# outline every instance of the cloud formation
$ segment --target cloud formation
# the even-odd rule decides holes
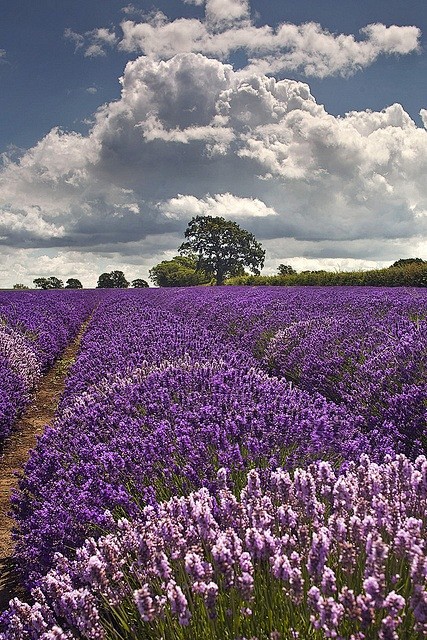
[[[254,74],[245,77],[223,62],[188,52],[162,62],[143,56],[127,64],[122,80],[122,98],[101,107],[94,116],[94,125],[87,136],[55,129],[17,159],[5,156],[0,174],[0,244],[21,248],[70,250],[79,255],[91,251],[108,258],[118,251],[130,261],[150,254],[150,261],[174,255],[188,220],[199,213],[234,218],[272,250],[271,267],[289,257],[346,260],[352,257],[375,260],[371,248],[375,245],[377,258],[411,255],[415,246],[423,250],[427,228],[427,130],[416,125],[399,103],[378,112],[352,112],[336,118],[317,103],[306,83]],[[427,110],[420,112],[425,124]]]
[[[83,34],[79,34],[68,28],[64,31],[64,38],[74,43],[75,47],[75,51],[82,50],[85,57],[95,57],[106,56],[106,49],[113,47],[117,44],[118,40],[113,30],[102,28],[98,28],[88,31]]]
[[[420,30],[412,26],[387,26],[380,24],[371,24],[361,30],[362,39],[358,40],[352,35],[332,34],[317,23],[311,22],[300,25],[284,23],[275,28],[266,25],[258,27],[248,20],[241,20],[231,14],[229,22],[216,6],[212,15],[208,10],[211,3],[206,3],[206,21],[181,18],[170,22],[160,11],[141,22],[126,20],[121,23],[123,36],[118,45],[121,49],[129,52],[136,51],[158,59],[167,59],[179,53],[195,52],[225,60],[235,51],[244,50],[248,58],[248,64],[241,72],[273,74],[298,70],[308,76],[323,78],[332,75],[349,75],[372,64],[381,55],[403,55],[418,51]]]
[[[231,218],[250,218],[272,216],[278,215],[273,208],[265,206],[265,203],[256,198],[245,198],[237,197],[230,193],[218,194],[212,197],[208,195],[204,198],[197,198],[192,195],[185,195],[179,194],[175,197],[163,203],[158,203],[158,207],[166,217],[174,219],[182,219],[186,221],[190,218],[196,216],[207,216]]]
[[[333,34],[314,21],[302,24],[282,23],[275,27],[267,25],[257,25],[251,17],[249,0],[183,0],[187,3],[204,9],[204,18],[179,18],[171,21],[163,12],[155,10],[145,13],[130,3],[122,9],[127,17],[120,25],[122,33],[121,39],[113,29],[99,28],[80,34],[68,29],[64,32],[65,37],[74,43],[76,51],[81,50],[86,57],[104,56],[108,48],[117,46],[121,51],[146,55],[158,60],[167,60],[180,53],[200,53],[226,62],[234,52],[244,53],[248,60],[241,70],[245,75],[254,73],[272,75],[282,74],[290,71],[304,73],[307,77],[348,76],[371,65],[382,55],[406,55],[419,51],[420,30],[415,26],[384,25],[380,23],[370,24],[361,29],[358,39],[352,34]]]

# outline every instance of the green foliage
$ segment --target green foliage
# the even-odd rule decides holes
[[[13,289],[18,290],[27,290],[30,288],[24,284],[20,283],[17,283],[13,285]]]
[[[234,277],[227,280],[225,284],[243,286],[289,286],[382,286],[393,287],[398,286],[421,287],[427,287],[427,262],[421,263],[415,262],[396,268],[389,268],[365,271],[343,272],[309,271],[305,271],[292,275],[259,276],[255,275]]]
[[[214,277],[216,285],[222,285],[227,277],[241,276],[247,266],[253,273],[258,274],[264,263],[265,253],[260,244],[251,233],[243,229],[235,222],[226,220],[222,217],[204,216],[197,216],[192,218],[187,227],[185,234],[186,241],[180,246],[179,251],[184,255],[197,256],[197,271],[201,270],[209,276]]]
[[[300,272],[303,274],[323,274],[328,272],[325,270],[304,270]]]
[[[272,339],[276,332],[275,328],[269,330],[265,330],[261,333],[254,346],[253,351],[254,356],[258,359],[261,360],[263,357],[270,340]]]
[[[283,584],[272,576],[266,563],[259,563],[255,571],[254,598],[250,600],[244,598],[236,587],[226,588],[224,579],[215,572],[214,577],[219,582],[219,594],[216,601],[215,614],[211,614],[203,597],[192,593],[192,584],[188,577],[182,560],[178,560],[173,563],[174,577],[188,601],[190,610],[192,615],[188,625],[180,625],[177,614],[172,613],[171,607],[166,607],[163,619],[150,622],[144,622],[130,598],[113,609],[106,604],[102,616],[103,625],[108,640],[192,640],[281,640],[301,639],[322,640],[326,637],[321,631],[316,631],[310,622],[310,611],[305,600],[299,605],[293,604],[290,598],[285,597]],[[160,578],[157,585],[156,594],[161,599],[162,591]],[[132,584],[132,577],[126,576],[126,581]],[[212,561],[211,557],[207,554],[207,561]]]
[[[282,276],[285,275],[294,275],[296,274],[296,270],[290,265],[280,264],[278,267],[278,274]]]
[[[118,270],[114,270],[109,273],[104,273],[100,275],[98,279],[97,288],[129,288],[129,283],[126,279],[123,272]]]
[[[133,288],[148,288],[149,286],[149,284],[144,280],[139,278],[134,280],[131,282]]]
[[[409,258],[405,259],[400,259],[394,262],[389,268],[398,268],[407,266],[413,264],[427,264],[425,261],[420,258]]]
[[[82,289],[83,287],[82,283],[78,279],[74,278],[69,278],[66,282],[65,290],[66,289]]]
[[[46,278],[37,278],[33,280],[33,282],[36,288],[39,288],[44,290],[59,289],[63,288],[63,281],[53,276]]]
[[[171,287],[194,286],[206,284],[210,283],[210,277],[202,270],[197,270],[197,264],[194,256],[176,256],[170,260],[166,260],[153,267],[149,273],[150,278],[157,287]]]

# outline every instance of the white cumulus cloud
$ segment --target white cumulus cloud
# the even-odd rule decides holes
[[[122,37],[118,38],[114,29],[99,28],[80,34],[68,29],[64,32],[65,37],[74,43],[76,51],[81,50],[87,58],[106,55],[107,48],[116,46],[123,51],[140,53],[158,59],[168,59],[180,53],[199,53],[225,61],[235,52],[245,53],[247,63],[242,63],[241,73],[275,75],[292,71],[319,78],[336,75],[348,76],[371,65],[382,55],[406,55],[419,51],[421,32],[417,26],[386,25],[379,23],[369,24],[360,30],[360,34],[333,33],[316,22],[309,22],[299,25],[285,22],[273,27],[266,24],[258,25],[252,20],[249,0],[183,0],[187,4],[203,7],[205,17],[169,19],[160,9],[145,13],[130,3],[122,9],[127,18],[121,22]]]
[[[173,218],[187,220],[192,217],[197,216],[207,216],[234,218],[248,218],[272,216],[278,215],[276,211],[257,198],[244,198],[238,197],[230,193],[225,193],[212,196],[208,195],[204,198],[198,198],[192,195],[184,195],[180,194],[164,203],[158,203],[157,207],[169,218]]]
[[[249,18],[250,15],[249,0],[206,0],[205,6],[207,22],[215,24],[227,24],[239,21],[245,18]]]

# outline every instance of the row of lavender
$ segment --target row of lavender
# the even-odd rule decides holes
[[[172,292],[157,291],[151,303],[163,305],[184,317],[194,318],[224,340],[253,355],[265,372],[281,377],[302,389],[322,394],[325,398],[339,404],[362,419],[364,431],[388,433],[400,450],[414,457],[420,449],[426,449],[427,345],[427,294],[424,290],[396,289],[320,288],[270,289],[261,287],[250,291],[230,287],[224,291],[176,290]]]
[[[360,294],[317,290],[267,291],[193,289],[184,291],[121,292],[103,302],[96,311],[69,380],[56,424],[40,441],[28,465],[15,508],[19,526],[18,554],[32,581],[51,568],[34,593],[37,603],[33,608],[16,602],[5,616],[5,638],[208,638],[269,637],[418,638],[427,632],[427,595],[425,591],[427,462],[421,457],[414,464],[402,456],[392,463],[396,450],[409,441],[409,424],[397,432],[386,420],[370,423],[339,397],[329,400],[299,379],[291,378],[309,390],[300,389],[268,373],[280,373],[279,345],[287,345],[287,332],[298,326],[303,333],[317,317],[347,319],[347,330],[336,333],[337,323],[316,321],[326,357],[342,350],[364,356],[374,364],[389,336],[406,337],[413,325],[423,351],[426,299],[401,292]],[[86,542],[73,561],[65,557],[91,534],[97,538],[105,530],[113,532],[106,537]],[[418,385],[425,385],[425,354],[415,367]],[[367,341],[350,348],[352,339],[360,339],[363,326]],[[359,467],[354,464],[363,452],[380,465],[365,459]],[[411,452],[421,447],[420,437]],[[407,356],[408,367],[415,354]]]
[[[70,292],[31,292],[3,292],[0,297],[0,445],[11,430],[16,419],[27,404],[41,376],[51,365],[76,333],[94,305],[94,294]]]

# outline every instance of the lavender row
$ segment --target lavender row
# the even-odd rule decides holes
[[[1,294],[0,299],[0,445],[10,432],[16,419],[27,404],[42,374],[48,369],[77,331],[94,306],[95,300],[93,294],[77,292],[10,292]]]
[[[270,372],[290,380],[300,388],[318,392],[344,406],[353,413],[362,417],[364,431],[370,431],[379,428],[387,429],[394,434],[396,445],[412,457],[422,448],[427,452],[427,406],[427,324],[425,320],[416,322],[393,311],[380,318],[367,316],[366,310],[353,309],[350,316],[347,312],[337,314],[333,317],[298,322],[276,333],[267,346],[262,362]]]
[[[216,357],[223,357],[232,364],[243,363],[246,367],[257,366],[257,361],[249,354],[230,344],[225,345],[221,335],[210,331],[191,318],[178,318],[164,307],[158,299],[157,291],[135,291],[104,292],[103,300],[94,314],[91,322],[82,340],[80,357],[70,372],[70,377],[61,401],[61,408],[65,407],[68,402],[99,383],[122,377],[144,364],[174,363],[177,359],[195,356],[200,360],[209,361]]]
[[[427,363],[427,295],[425,291],[405,289],[315,288],[255,288],[250,291],[232,287],[223,291],[202,289],[180,290],[169,293],[158,291],[152,302],[173,310],[180,316],[194,318],[224,340],[258,359],[263,369],[269,373],[283,378],[306,391],[320,393],[327,399],[345,406],[349,412],[361,417],[364,431],[370,432],[376,429],[389,430],[401,451],[413,456],[423,447],[427,447],[426,431]]]
[[[203,487],[215,492],[217,468],[226,467],[237,492],[247,468],[258,467],[267,471],[278,466],[290,468],[319,459],[328,459],[339,469],[366,452],[379,461],[387,453],[394,453],[394,442],[389,432],[361,433],[359,418],[321,396],[292,388],[286,381],[271,377],[261,370],[253,356],[224,340],[220,334],[201,327],[199,322],[158,308],[159,299],[153,291],[133,293],[120,292],[101,301],[83,338],[79,356],[72,369],[55,424],[40,439],[29,461],[14,507],[18,525],[17,553],[30,581],[49,569],[55,552],[67,553],[81,544],[88,535],[98,535],[111,525],[106,508],[117,518],[124,515],[136,517],[144,506]]]
[[[402,455],[375,465],[364,454],[358,464],[350,463],[344,473],[339,474],[324,460],[290,473],[282,469],[273,470],[263,479],[256,470],[249,471],[245,485],[238,498],[225,468],[218,471],[218,489],[214,494],[204,487],[186,497],[176,497],[155,507],[147,506],[136,520],[121,519],[116,533],[86,540],[73,561],[58,553],[53,567],[33,591],[34,606],[13,599],[9,611],[3,614],[0,640],[125,640],[138,637],[153,640],[192,640],[197,637],[206,640],[293,640],[337,638],[343,640],[416,640],[427,637],[426,541],[427,485],[427,460],[422,455],[412,463]]]
[[[183,317],[198,321],[201,325],[257,357],[261,357],[269,339],[278,331],[299,322],[316,318],[320,319],[334,316],[338,313],[347,313],[349,320],[353,313],[363,313],[368,323],[391,315],[397,318],[405,318],[417,323],[425,319],[427,315],[427,292],[421,289],[397,288],[390,289],[370,287],[363,288],[355,287],[254,287],[249,290],[245,287],[226,287],[221,288],[193,287],[194,288],[162,289],[152,291],[149,301],[153,304]]]

